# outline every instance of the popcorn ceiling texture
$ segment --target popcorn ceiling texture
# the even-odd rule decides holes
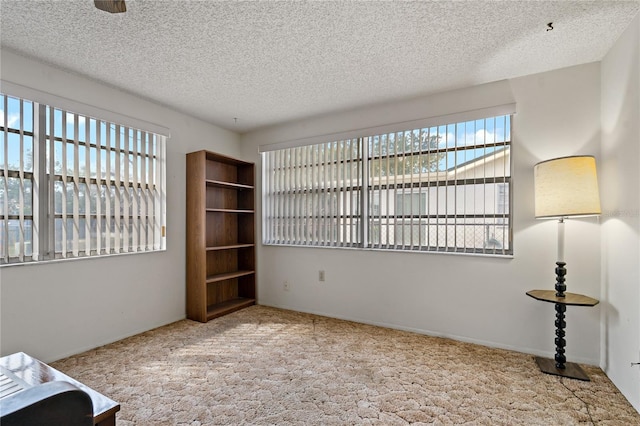
[[[265,2],[128,0],[125,14],[111,14],[95,9],[91,0],[0,0],[0,39],[3,47],[109,84],[129,92],[239,132],[304,117],[385,102],[601,60],[640,8],[640,1],[441,1],[381,2],[377,1]],[[548,21],[554,23],[554,31],[546,31]]]
[[[254,306],[203,324],[185,320],[56,362],[51,365],[122,404],[116,420],[118,425],[391,425],[424,424],[522,425],[640,425],[640,417],[599,368],[584,366],[592,381],[585,382],[548,375],[539,371],[531,355],[301,313],[260,306]]]

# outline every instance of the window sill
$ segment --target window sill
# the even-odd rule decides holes
[[[269,247],[307,248],[332,249],[360,251],[367,251],[391,253],[401,253],[424,254],[447,255],[462,256],[483,257],[505,259],[514,259],[514,254],[482,253],[462,252],[427,250],[412,250],[390,249],[363,247],[348,247],[332,246],[310,245],[282,244],[277,244],[261,243],[262,246]]]
[[[0,264],[0,269],[9,267],[30,266],[44,265],[49,264],[63,262],[87,260],[95,260],[115,257],[135,255],[140,255],[158,253],[167,251],[166,248],[151,251],[129,252],[117,253],[109,254],[88,256],[84,256],[68,258],[59,258],[36,261],[20,262],[16,262],[4,264]]]

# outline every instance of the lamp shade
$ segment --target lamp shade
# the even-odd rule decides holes
[[[569,156],[540,162],[534,166],[535,196],[535,218],[554,218],[576,216],[589,216],[601,214],[600,202],[598,188],[595,158],[591,156]]]

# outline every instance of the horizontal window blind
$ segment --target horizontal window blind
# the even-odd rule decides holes
[[[502,115],[461,122],[383,133],[332,142],[263,152],[263,243],[273,244],[368,248],[392,250],[479,253],[503,255],[512,254],[510,195],[511,161],[511,115]]]
[[[10,96],[1,95],[3,104],[2,121],[3,152],[1,158],[0,195],[0,264],[19,262],[159,250],[164,249],[164,165],[165,137],[160,135]]]

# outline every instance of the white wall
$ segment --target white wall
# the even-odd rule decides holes
[[[94,81],[80,77],[3,50],[1,54],[1,76],[4,80],[164,126],[172,130],[167,145],[167,250],[163,252],[5,267],[0,269],[0,352],[4,355],[18,351],[24,351],[47,362],[132,335],[185,317],[185,152],[206,149],[234,156],[239,154],[238,135]]]
[[[242,135],[243,156],[259,163],[258,145],[274,143],[469,110],[516,100],[518,109],[513,125],[514,258],[510,259],[475,256],[263,246],[258,247],[258,299],[260,304],[275,306],[443,336],[547,356],[554,354],[554,306],[528,298],[524,292],[536,288],[553,289],[557,224],[552,221],[535,221],[533,209],[533,167],[538,161],[571,154],[598,154],[600,141],[600,67],[595,63],[402,102],[337,113],[273,127]],[[568,291],[599,297],[600,235],[596,220],[572,220],[567,226],[566,259],[568,263]],[[569,308],[567,312],[567,355],[570,361],[598,364],[600,357],[600,307],[590,308]],[[318,282],[318,270],[326,271],[326,282]],[[290,291],[282,291],[285,279],[290,285]]]
[[[610,51],[601,63],[602,95],[602,157],[600,175],[603,214],[602,235],[603,252],[602,261],[602,350],[601,367],[636,409],[640,411],[640,367],[631,367],[631,362],[640,362],[640,170],[638,166],[640,162],[640,15],[636,18]]]

